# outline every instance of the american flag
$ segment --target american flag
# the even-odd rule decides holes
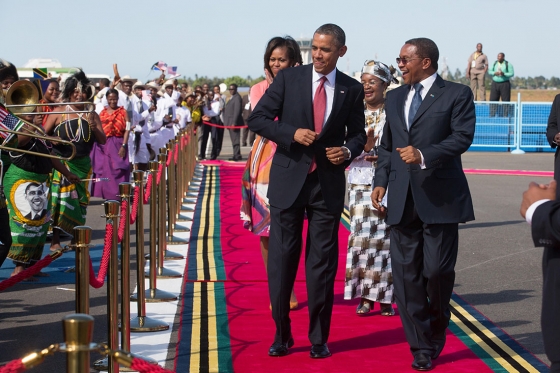
[[[24,122],[9,112],[4,106],[0,104],[0,138],[6,138],[11,137],[11,134],[2,130],[10,130],[17,131],[23,126]]]
[[[177,66],[171,66],[167,68],[167,73],[169,76],[170,77],[175,77],[179,75],[178,73],[177,75]]]

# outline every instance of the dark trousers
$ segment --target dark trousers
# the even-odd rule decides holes
[[[248,127],[242,129],[242,142],[244,147],[247,143],[247,139],[248,140],[250,141],[248,143],[251,147],[256,137],[256,134],[252,131],[250,131]]]
[[[200,147],[199,158],[200,159],[205,159],[206,155],[206,150],[209,136],[212,128],[210,125],[202,124],[201,124],[198,130],[202,132],[199,136]]]
[[[492,81],[490,93],[490,101],[500,101],[500,97],[502,102],[509,102],[511,97],[511,86],[509,81],[499,83],[494,81]],[[502,112],[497,115],[502,116],[509,117],[509,105],[500,105]],[[490,116],[495,116],[497,109],[498,104],[490,104]]]
[[[296,275],[301,252],[304,214],[307,210],[308,228],[305,257],[309,318],[309,339],[312,344],[322,344],[328,341],[334,297],[334,283],[338,261],[338,233],[340,218],[340,213],[334,215],[327,210],[319,184],[317,172],[313,172],[308,177],[297,199],[289,209],[281,209],[271,206],[271,222],[269,246],[268,269],[269,290],[273,317],[276,327],[275,342],[287,342],[291,334],[290,307],[289,302]]]
[[[241,129],[228,129],[229,132],[233,150],[233,157],[235,160],[239,160],[242,158],[240,150],[240,141]]]
[[[550,372],[560,372],[560,323],[559,319],[560,311],[560,250],[556,247],[545,247],[543,254],[543,292],[542,301],[541,324],[545,352],[551,363],[551,368]]]
[[[400,223],[392,226],[390,235],[391,241],[391,259],[395,296],[406,337],[413,355],[424,353],[430,355],[434,353],[437,345],[444,343],[446,329],[449,323],[450,315],[449,305],[455,278],[455,273],[454,269],[458,251],[458,224],[426,224],[421,221],[416,211],[411,191],[409,189],[402,219]]]
[[[219,127],[215,127],[213,126],[211,131],[212,145],[212,149],[211,156],[214,160],[220,155],[222,146],[224,133],[224,129]],[[211,122],[220,126],[222,125],[221,120],[217,117],[213,117]]]

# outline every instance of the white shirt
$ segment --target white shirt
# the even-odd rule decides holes
[[[188,108],[180,106],[177,106],[176,109],[177,115],[177,119],[178,117],[179,121],[178,125],[175,125],[175,134],[177,134],[179,130],[185,128],[187,123],[188,123],[192,122],[190,110]]]
[[[530,224],[532,223],[532,218],[537,207],[538,207],[544,203],[550,201],[549,199],[543,199],[538,201],[537,201],[530,205],[526,212],[526,213],[525,217],[527,222]]]
[[[435,81],[437,74],[437,72],[427,78],[419,82],[423,87],[420,93],[423,101]],[[410,126],[408,122],[408,115],[412,101],[415,91],[414,87],[412,85],[406,99],[405,104],[404,111],[404,115],[407,127],[409,130]],[[421,156],[421,163],[420,165],[421,169],[426,169],[425,162],[422,152],[419,148],[418,150]]]
[[[211,104],[211,109],[208,109],[208,106],[206,105],[203,106],[203,114],[207,116],[212,117],[219,116],[220,114],[220,110],[221,104],[219,100],[217,101],[213,101]]]
[[[327,98],[326,106],[326,110],[323,122],[323,126],[329,118],[332,108],[334,97],[334,93],[336,78],[336,68],[328,74],[324,75],[316,72],[314,68],[312,71],[312,100],[314,100],[315,93],[320,83],[320,79],[325,75],[327,79],[324,84],[324,86]]]

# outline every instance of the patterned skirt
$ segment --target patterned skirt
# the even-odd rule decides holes
[[[12,164],[4,177],[4,184],[7,195],[7,201],[10,221],[9,223],[12,236],[12,244],[7,257],[11,259],[17,264],[28,266],[41,259],[42,253],[51,219],[50,206],[50,184],[49,175],[33,173],[22,169]]]
[[[350,184],[349,191],[350,232],[347,255],[347,259],[344,294],[344,299],[364,298],[381,303],[394,303],[393,286],[390,253],[390,227],[385,224],[384,218],[379,217],[378,211],[372,206],[370,197],[372,190],[371,185],[362,185]]]
[[[277,145],[273,142],[262,137],[257,136],[253,146],[242,177],[242,189],[241,218],[244,223],[244,227],[255,234],[262,236],[269,236],[270,218],[270,212],[267,194],[271,164]]]
[[[85,181],[75,184],[70,183],[60,172],[54,170],[52,188],[52,204],[53,228],[58,228],[71,235],[74,227],[84,225],[86,220],[87,208],[90,199],[89,188],[89,181]],[[63,164],[74,174],[83,179],[89,179],[92,175],[91,161],[89,156],[75,158],[70,161],[62,161]]]

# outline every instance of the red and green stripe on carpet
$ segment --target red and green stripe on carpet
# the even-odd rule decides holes
[[[308,320],[303,260],[300,264],[295,289],[300,307],[291,313],[295,344],[287,357],[273,358],[266,355],[274,334],[274,326],[270,313],[266,273],[260,251],[259,238],[243,228],[239,216],[242,164],[224,162],[205,165],[196,206],[191,233],[186,274],[184,278],[180,320],[179,340],[176,347],[175,370],[179,372],[268,372],[364,372],[369,371],[408,372],[412,360],[399,317],[383,317],[377,309],[368,316],[358,317],[355,313],[357,300],[347,301],[343,299],[346,248],[349,224],[348,210],[344,212],[339,233],[340,253],[329,347],[333,354],[331,358],[320,360],[309,359],[310,345],[307,336]],[[442,354],[433,364],[440,372],[544,372],[549,370],[544,364],[454,293],[451,304],[452,318],[448,331],[447,344]]]

